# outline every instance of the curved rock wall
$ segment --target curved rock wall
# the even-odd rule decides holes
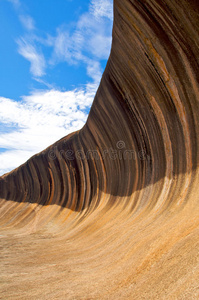
[[[198,90],[199,26],[198,1],[158,0],[114,0],[114,18],[112,47],[110,56],[86,124],[81,130],[66,137],[30,159],[20,167],[0,178],[1,217],[0,222],[4,238],[7,244],[14,240],[17,245],[20,235],[26,235],[26,240],[19,249],[28,249],[27,260],[32,254],[35,260],[33,275],[29,276],[29,265],[25,266],[28,274],[24,280],[38,281],[38,271],[41,266],[41,256],[37,251],[40,246],[46,255],[44,260],[46,266],[51,266],[52,256],[57,268],[52,267],[50,273],[43,267],[42,272],[42,285],[43,293],[48,290],[49,280],[56,278],[48,295],[54,299],[62,297],[68,299],[140,299],[190,299],[190,295],[197,299],[199,292],[196,288],[199,271],[198,267],[198,235],[199,231],[198,186],[199,175],[198,171],[199,115]],[[13,281],[19,290],[18,295],[31,299],[40,298],[38,290],[35,286],[20,289],[20,280],[18,276],[24,267],[22,252],[18,250],[19,269],[14,276],[14,280],[4,284],[7,289],[13,286]],[[9,257],[14,260],[12,247],[8,247]],[[58,271],[62,266],[65,277],[60,275]],[[41,235],[46,238],[45,243],[41,245]],[[6,277],[11,269],[3,269]],[[68,289],[64,288],[67,283]]]

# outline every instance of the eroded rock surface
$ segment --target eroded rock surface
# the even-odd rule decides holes
[[[20,167],[0,178],[0,187],[1,261],[2,291],[3,299],[199,299],[199,173],[198,168],[199,124],[198,79],[199,37],[198,2],[182,0],[121,0],[114,0],[113,42],[110,56],[86,124],[81,130],[66,137],[30,159]]]

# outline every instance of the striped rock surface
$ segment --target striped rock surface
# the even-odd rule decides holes
[[[115,0],[112,49],[107,65],[85,126],[79,131],[65,137],[29,160],[18,168],[0,178],[1,272],[1,299],[167,299],[199,299],[199,152],[199,94],[198,90],[199,28],[199,6],[197,0]]]

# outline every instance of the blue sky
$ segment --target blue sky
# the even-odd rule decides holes
[[[0,0],[0,137],[0,175],[5,173],[20,165],[30,157],[69,133],[79,129],[84,125],[86,119],[110,52],[113,15],[113,5],[112,0],[92,0],[88,1],[78,0]]]

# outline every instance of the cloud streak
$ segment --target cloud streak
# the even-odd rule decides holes
[[[90,5],[90,9],[94,16],[98,18],[105,17],[110,18],[108,19],[113,20],[113,5],[112,1],[108,0],[92,0]]]
[[[35,26],[33,18],[28,15],[25,15],[23,14],[19,16],[19,18],[21,22],[25,29],[29,30],[30,31],[34,30],[35,28]]]
[[[37,47],[27,41],[27,40],[22,38],[17,41],[18,45],[18,51],[23,57],[29,61],[31,66],[30,68],[30,72],[31,72],[33,76],[38,77],[45,75],[45,70],[46,64],[44,56],[41,52],[39,53],[38,49],[35,48]]]
[[[55,64],[62,62],[66,62],[69,64],[78,64],[83,63],[85,66],[87,71],[87,75],[91,77],[95,82],[99,82],[99,78],[101,78],[102,72],[100,64],[100,60],[104,60],[107,59],[110,52],[112,38],[112,34],[111,30],[112,26],[112,1],[102,0],[99,5],[98,1],[91,1],[89,11],[80,16],[75,28],[72,28],[72,33],[62,25],[57,30],[57,35],[54,37],[50,36],[51,44],[53,48],[53,52],[50,63]]]

